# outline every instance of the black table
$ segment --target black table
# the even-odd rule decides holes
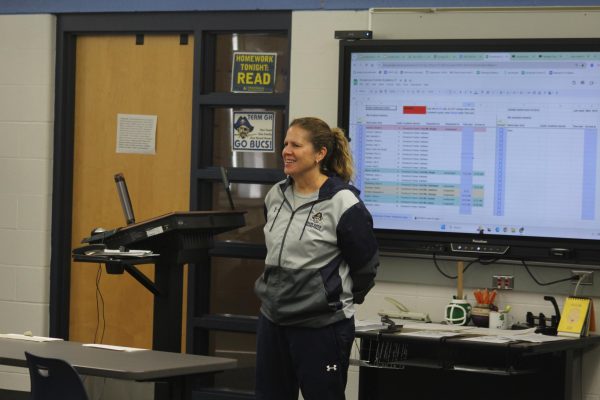
[[[147,350],[127,352],[88,347],[84,347],[81,343],[68,341],[35,342],[23,340],[0,338],[0,364],[21,367],[27,367],[24,351],[40,356],[63,359],[71,364],[79,374],[124,380],[165,382],[169,383],[169,399],[191,399],[191,391],[194,377],[235,368],[237,364],[237,360],[216,357]]]
[[[581,365],[583,350],[600,342],[600,336],[591,336],[582,338],[540,343],[516,342],[502,344],[465,341],[457,337],[427,338],[369,331],[356,333],[360,341],[359,400],[374,400],[395,398],[420,399],[439,399],[443,398],[500,400],[563,399],[574,400],[581,399]]]

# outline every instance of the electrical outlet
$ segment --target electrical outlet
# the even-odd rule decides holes
[[[593,285],[593,271],[585,270],[572,270],[571,273],[573,278],[572,283],[576,285],[578,281],[579,283],[579,277],[583,276],[583,280],[582,278],[580,285]]]
[[[501,290],[512,290],[514,287],[514,276],[510,275],[494,275],[492,281],[492,287]]]

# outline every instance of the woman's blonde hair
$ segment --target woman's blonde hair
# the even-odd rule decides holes
[[[316,151],[324,147],[328,150],[320,166],[322,172],[332,171],[347,183],[353,176],[354,170],[349,143],[343,131],[339,128],[330,128],[328,124],[319,118],[311,117],[296,118],[290,123],[290,127],[295,126],[299,127],[310,133],[310,140]]]

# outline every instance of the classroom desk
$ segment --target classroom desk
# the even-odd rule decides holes
[[[400,398],[415,400],[443,399],[529,400],[533,399],[566,400],[582,400],[581,385],[581,365],[583,350],[600,342],[600,336],[591,336],[583,338],[541,343],[516,342],[501,344],[463,341],[456,337],[430,338],[402,336],[392,333],[380,333],[371,331],[355,333],[360,342],[359,400],[374,400]]]
[[[36,342],[31,341],[0,338],[0,364],[21,367],[27,367],[24,351],[44,357],[60,358],[70,363],[76,369],[79,374],[125,380],[165,382],[169,383],[169,399],[190,399],[194,376],[212,373],[235,368],[237,364],[236,360],[225,358],[147,350],[129,352],[83,347],[81,343],[66,341]]]

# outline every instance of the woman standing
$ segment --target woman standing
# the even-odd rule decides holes
[[[366,294],[374,285],[374,279],[379,262],[377,244],[373,233],[371,216],[358,196],[358,190],[348,183],[353,173],[349,144],[343,132],[337,128],[332,129],[322,120],[310,117],[293,120],[287,132],[282,153],[286,179],[272,187],[265,199],[265,212],[267,221],[264,229],[267,251],[265,270],[256,282],[255,290],[262,303],[257,332],[257,361],[256,398],[260,400],[297,400],[299,388],[305,400],[344,399],[351,347],[354,340],[354,304],[362,303]]]

